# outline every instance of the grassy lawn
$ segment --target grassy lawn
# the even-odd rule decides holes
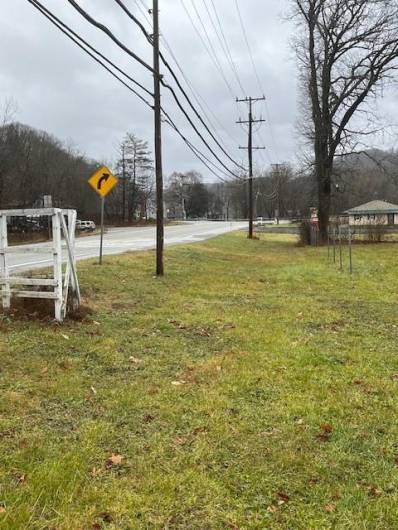
[[[70,322],[61,327],[44,321],[0,320],[0,528],[13,530],[246,529],[362,529],[393,530],[398,528],[398,302],[397,245],[359,246],[354,249],[356,270],[352,278],[327,262],[326,249],[298,248],[292,236],[263,235],[260,241],[248,241],[241,232],[194,245],[167,250],[167,277],[161,281],[152,278],[154,257],[152,252],[107,258],[102,270],[90,260],[79,266],[84,295],[93,312],[83,323]]]

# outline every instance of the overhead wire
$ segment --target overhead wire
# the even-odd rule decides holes
[[[220,129],[236,144],[236,139],[231,136],[231,134],[223,125],[219,120],[204,98],[196,91],[191,82],[183,70],[183,69],[164,34],[160,36],[167,51],[170,55],[175,64],[198,105],[204,115],[214,130],[216,130],[216,128],[212,122],[213,119]],[[149,11],[143,0],[134,0],[134,2],[137,7],[150,26],[152,26],[152,21],[150,16],[148,15]],[[226,147],[227,147],[225,143],[219,135],[221,143]],[[207,114],[211,114],[212,118]],[[204,107],[208,110],[206,111]]]
[[[152,110],[153,106],[109,68],[99,59],[93,54],[95,53],[133,83],[137,84],[150,95],[153,96],[147,89],[138,83],[130,76],[101,53],[75,32],[42,4],[37,0],[29,0],[27,1],[43,14],[46,18],[81,49],[100,65],[128,89],[137,96]],[[181,133],[168,113],[162,107],[162,111],[167,118],[169,123],[199,160],[218,178],[226,182],[228,182],[217,174],[208,164],[209,164],[225,175],[229,176],[219,168],[197,148]],[[89,51],[90,48],[94,53]]]
[[[232,172],[217,154],[204,138],[181,103],[174,89],[161,77],[160,81],[162,85],[170,91],[177,105],[195,132],[207,148],[222,166],[235,178],[240,178],[239,176]],[[118,46],[129,55],[133,57],[135,54],[118,39],[108,27],[94,19],[73,0],[67,0],[88,22],[102,31]],[[220,147],[224,153],[235,165],[241,169],[245,169],[233,160],[227,152],[225,152],[224,148]],[[141,25],[143,30],[145,31],[145,29],[135,16],[124,6],[124,10],[129,12],[131,17],[137,21],[137,23]],[[214,137],[195,108],[196,112],[208,132]],[[119,5],[124,4],[119,0],[115,0]],[[185,92],[184,96],[190,101],[188,96],[187,96]],[[190,106],[194,108],[191,102],[190,102]],[[220,144],[215,140],[218,145]]]
[[[217,124],[230,138],[235,144],[236,141],[230,134],[227,130],[221,123],[215,114],[211,109],[204,98],[197,92],[192,83],[187,76],[182,68],[182,67],[165,37],[163,34],[162,39],[165,47],[167,51],[170,55],[184,80],[187,86],[190,90],[199,107],[206,118],[214,130],[217,130],[212,120],[214,120]],[[220,136],[220,141],[226,149],[227,147],[223,139]],[[211,114],[212,118],[208,115]]]
[[[39,11],[55,26],[81,49],[86,53],[129,90],[137,96],[152,110],[153,106],[109,68],[99,59],[93,54],[95,53],[114,68],[124,75],[128,79],[133,82],[135,82],[135,80],[101,53],[89,44],[81,37],[64,23],[37,0],[26,0],[31,4]],[[213,163],[183,135],[173,121],[168,113],[162,108],[162,112],[166,115],[172,127],[180,136],[183,140],[194,153],[197,158],[204,164],[204,158],[210,164],[221,172],[223,171]],[[225,182],[228,182],[217,174],[217,173],[206,164],[204,165],[211,171],[213,175]],[[94,53],[85,48],[79,41],[79,40],[89,47]],[[71,34],[68,33],[69,30]]]
[[[178,78],[161,51],[160,53],[160,57],[163,63],[172,76],[178,87],[181,92],[196,116],[217,145],[229,160],[240,169],[245,169],[232,158],[225,148],[210,129],[194,105],[186,92],[182,86]],[[127,7],[122,0],[114,0],[130,19],[137,25],[151,45],[153,45],[153,43],[150,36],[143,25],[131,11]],[[161,78],[162,85],[170,90],[177,104],[190,122],[191,126],[194,126],[183,109],[178,99],[176,94],[170,86]],[[71,2],[75,0],[67,0]]]
[[[66,24],[64,23],[49,10],[37,0],[26,0],[40,12],[55,26],[81,49],[100,65],[129,90],[137,96],[152,110],[153,106],[124,81],[99,59],[93,54],[95,53],[123,75],[132,82],[137,83],[134,79],[97,50],[75,32]],[[203,158],[205,159],[219,171],[226,174],[212,162],[198,149],[182,135],[168,113],[162,108],[162,112],[166,115],[173,128],[180,136],[188,146],[192,150],[199,160],[203,162]],[[206,164],[205,165],[219,179],[219,175]],[[81,42],[93,51],[93,53],[83,46]],[[145,87],[141,87],[146,91]]]
[[[237,12],[240,25],[244,38],[253,70],[258,86],[263,96],[265,96],[265,92],[264,87],[259,75],[258,70],[255,63],[253,54],[251,46],[249,40],[248,35],[239,4],[239,0],[234,0],[235,5]],[[273,130],[268,104],[265,98],[264,104],[266,115],[268,121],[271,138],[274,150],[277,155],[278,152],[275,137]]]
[[[233,99],[237,96],[233,93],[232,88],[230,84],[226,78],[224,73],[221,67],[217,62],[217,61],[213,56],[201,33],[197,27],[193,19],[191,14],[187,8],[184,0],[179,0],[194,30],[198,36],[217,71],[218,71],[222,78],[226,86],[228,91]]]
[[[26,0],[44,15],[47,19],[80,48],[94,60],[102,66],[112,75],[122,83],[140,99],[144,103],[152,109],[153,109],[153,105],[134,89],[128,85],[97,58],[92,52],[96,53],[100,57],[104,60],[119,72],[149,95],[153,97],[153,94],[148,89],[133,78],[124,72],[116,65],[108,59],[64,23],[55,15],[37,0]]]
[[[226,58],[227,62],[231,68],[232,73],[236,80],[238,86],[243,93],[246,93],[244,88],[234,61],[231,54],[224,34],[222,28],[220,20],[218,20],[219,25],[218,28],[213,18],[213,16],[207,3],[206,0],[201,0],[204,6],[211,24],[213,28],[222,50]],[[214,2],[213,5],[214,8]]]
[[[197,148],[190,142],[176,126],[174,122],[170,118],[166,113],[167,120],[166,118],[165,122],[169,124],[168,125],[172,127],[183,140],[189,148],[195,155],[209,170],[212,174],[225,183],[234,182],[231,179],[227,180],[216,173],[210,166],[216,167],[213,162],[212,162]],[[221,172],[225,175],[228,176],[225,172]],[[217,170],[221,171],[218,167]]]

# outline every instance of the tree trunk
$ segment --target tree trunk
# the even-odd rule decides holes
[[[328,230],[330,214],[331,198],[331,168],[326,156],[318,155],[316,165],[316,178],[318,186],[318,211],[320,238],[320,242],[326,242],[328,237]]]

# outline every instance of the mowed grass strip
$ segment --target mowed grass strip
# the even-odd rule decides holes
[[[299,248],[291,236],[270,235],[251,242],[240,232],[198,244],[167,249],[166,278],[153,279],[153,252],[106,258],[102,269],[93,260],[78,264],[84,296],[93,313],[83,322],[53,323],[2,318],[0,328],[0,418],[0,528],[13,530],[184,529],[367,529],[398,529],[398,360],[397,245],[358,246],[354,249],[355,271],[352,277],[327,261],[327,249]]]

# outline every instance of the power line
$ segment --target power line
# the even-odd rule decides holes
[[[234,143],[236,143],[236,139],[232,137],[229,131],[224,127],[215,114],[209,106],[205,99],[195,89],[192,83],[187,76],[183,70],[181,65],[173,52],[171,47],[166,39],[163,34],[162,40],[163,39],[165,47],[172,58],[177,67],[181,74],[186,84],[191,91],[199,107],[214,130],[216,131],[216,128],[212,122],[213,119],[216,123]],[[221,142],[223,143],[224,147],[227,147],[225,143],[219,135],[219,137]],[[207,113],[208,112],[212,115],[212,120]],[[206,107],[207,111],[203,108]]]
[[[88,22],[96,27],[102,31],[118,45],[123,51],[129,55],[145,68],[155,75],[154,69],[149,65],[142,59],[128,48],[120,41],[119,41],[109,29],[108,27],[102,24],[97,21],[92,17],[83,9],[77,4],[75,0],[67,0]]]
[[[95,53],[128,79],[136,85],[138,86],[149,95],[153,97],[153,94],[147,89],[113,63],[65,24],[49,10],[37,0],[26,0],[47,18],[47,19],[80,48],[94,60],[110,73],[114,77],[132,92],[144,103],[150,108],[152,109],[153,105],[149,102],[139,93],[127,84],[95,56],[91,51]],[[80,43],[82,43],[89,49],[87,49]]]
[[[234,182],[230,179],[229,181],[222,177],[217,174],[210,166],[216,167],[214,163],[212,162],[197,148],[181,133],[169,116],[165,113],[168,119],[164,120],[177,132],[177,134],[181,137],[188,147],[194,154],[211,172],[214,176],[220,180],[225,183]],[[221,172],[225,175],[228,175],[224,172]],[[221,171],[218,167],[217,170]]]
[[[162,77],[161,77],[160,81],[164,87],[170,90],[177,105],[182,112],[189,123],[202,141],[217,160],[232,176],[239,178],[236,174],[231,171],[206,141],[179,100],[173,88],[164,81]],[[106,26],[98,22],[92,17],[75,2],[75,0],[67,0],[88,22],[102,31],[118,46],[129,55],[135,58],[135,54],[115,37],[112,31]],[[140,26],[143,31],[145,31],[145,29],[135,16],[124,6],[124,10],[130,13],[131,18]],[[231,161],[240,168],[245,169],[232,159],[228,153],[221,147],[222,150]],[[214,137],[199,114],[195,109],[198,116],[210,134]],[[185,92],[184,95],[190,103],[191,107],[194,108]],[[115,0],[120,5],[124,4],[119,0]],[[150,67],[151,71],[154,70]],[[220,144],[216,141],[219,146]],[[179,83],[176,77],[175,78]]]
[[[231,68],[232,74],[233,74],[242,93],[245,93],[245,89],[244,89],[240,78],[234,61],[230,52],[221,24],[221,21],[218,19],[219,18],[213,2],[213,9],[216,15],[218,22],[218,28],[213,18],[206,0],[201,0],[205,8],[212,26],[214,30],[223,52]]]
[[[197,34],[217,71],[219,72],[232,98],[235,99],[235,95],[233,93],[231,86],[226,77],[221,66],[216,58],[212,54],[201,33],[198,29],[191,15],[184,2],[184,0],[180,0],[182,6],[189,19],[194,30]]]
[[[234,0],[237,11],[240,24],[244,37],[249,54],[250,59],[260,91],[264,94],[264,92],[262,84],[255,64],[253,55],[251,47],[249,41],[247,33],[240,8],[239,5],[238,0]]]
[[[148,13],[150,12],[143,2],[142,0],[138,1],[139,0],[134,0],[134,2],[138,9],[149,24],[152,28],[153,24],[151,18]]]
[[[172,76],[182,94],[197,117],[215,142],[227,158],[240,169],[244,169],[241,165],[234,160],[215,136],[193,104],[188,95],[182,86],[178,78],[168,62],[162,53],[160,53],[160,58]],[[152,41],[150,36],[140,22],[126,6],[122,0],[114,0],[125,13],[140,29],[150,44],[152,45]],[[170,86],[166,84],[162,79],[161,81],[163,86],[171,91],[176,102],[183,112],[192,126],[195,128],[186,113],[182,108],[180,103],[175,93]]]
[[[152,111],[154,106],[144,98],[131,87],[94,55],[95,53],[119,72],[132,82],[137,83],[134,79],[97,50],[75,32],[66,24],[63,22],[37,0],[26,0],[39,11],[55,26],[81,49],[100,65],[129,90],[142,100]],[[173,128],[179,133],[186,143],[189,142],[191,147],[200,153],[198,149],[182,135],[167,112],[162,108],[163,112],[173,124]],[[82,42],[94,52],[93,54],[83,46],[78,40]],[[141,87],[145,90],[152,96],[152,94],[143,87]],[[210,162],[214,167],[218,167],[214,163]],[[218,168],[217,169],[222,172],[222,170]]]
[[[258,86],[261,92],[265,94],[263,83],[262,83],[255,63],[253,54],[251,46],[248,37],[247,31],[244,22],[241,10],[239,6],[239,0],[234,0],[240,24],[246,45],[254,73]],[[270,130],[271,138],[276,155],[278,150],[277,149],[276,142],[271,121],[270,116],[269,110],[266,98],[265,97],[264,103],[266,114]]]

